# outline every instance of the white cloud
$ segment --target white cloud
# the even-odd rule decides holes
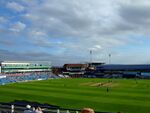
[[[131,46],[135,42],[128,36],[132,35],[136,35],[136,33],[141,34],[139,35],[144,35],[146,30],[144,27],[145,20],[142,20],[142,16],[138,18],[135,17],[139,15],[146,15],[146,20],[149,19],[149,14],[147,9],[150,5],[146,4],[147,0],[135,2],[134,0],[120,1],[122,0],[108,0],[104,1],[96,0],[90,1],[92,0],[74,0],[70,1],[66,0],[45,0],[38,4],[39,3],[32,4],[32,8],[27,2],[28,9],[27,14],[24,15],[25,19],[29,20],[32,24],[32,29],[39,28],[39,31],[44,31],[44,35],[42,34],[47,40],[50,38],[54,38],[66,41],[65,44],[52,44],[52,46],[57,47],[57,46],[65,48],[64,53],[69,53],[73,55],[79,55],[80,53],[84,53],[90,49],[97,51],[104,51],[106,50],[113,51],[113,47],[114,48],[131,44]],[[47,43],[43,43],[38,41],[39,46],[47,45]],[[102,53],[97,53],[99,56]],[[142,25],[142,29],[140,29],[141,27]],[[36,34],[38,33],[33,33]]]
[[[25,8],[23,8],[25,7],[19,4],[20,3],[12,2],[8,2],[6,6],[6,7],[15,11],[20,12],[24,11]]]
[[[1,16],[0,17],[0,23],[2,23],[2,24],[6,22],[7,20],[7,19]]]
[[[89,48],[89,50],[96,51],[98,51],[102,49],[103,48],[99,45],[94,45],[93,47]]]
[[[86,1],[74,0],[70,2],[71,1],[64,0],[60,2],[52,0],[50,1],[46,0],[38,6],[36,3],[34,7],[27,8],[30,9],[28,13],[24,15],[27,19],[31,21],[33,26],[32,25],[33,29],[38,28],[39,28],[46,33],[52,37],[62,37],[60,38],[67,37],[71,37],[69,38],[80,40],[80,42],[84,41],[86,43],[91,43],[91,47],[93,45],[91,40],[95,40],[100,45],[102,44],[101,40],[105,40],[103,39],[104,37],[102,36],[110,34],[111,35],[115,34],[113,31],[114,25],[115,24],[111,22],[117,18],[117,5],[115,5],[111,6],[114,1],[115,0],[107,1],[98,1],[100,0],[90,1],[91,0]],[[109,41],[110,36],[104,36],[108,39],[104,39]],[[113,38],[110,39],[113,40]],[[101,7],[104,6],[106,7]]]
[[[36,30],[32,30],[30,33],[30,36],[33,37],[46,37],[47,35],[47,34],[41,31]]]
[[[26,24],[25,24],[21,22],[17,22],[15,23],[11,26],[10,30],[14,32],[20,32],[26,28]]]
[[[25,0],[21,0],[18,2],[8,2],[7,7],[16,11],[19,12],[26,10],[26,11],[17,17],[23,19],[30,24],[28,29],[26,33],[29,41],[33,44],[43,49],[52,48],[57,49],[54,51],[59,51],[61,57],[65,55],[63,54],[68,54],[67,58],[72,58],[68,55],[82,58],[86,57],[90,50],[96,51],[97,59],[102,54],[107,52],[110,53],[116,49],[119,49],[120,47],[139,44],[139,42],[144,39],[140,38],[133,38],[138,36],[142,37],[145,36],[150,37],[149,28],[150,30],[150,14],[149,12],[150,8],[150,4],[149,0],[105,0],[60,0],[28,0],[30,1]],[[11,26],[10,31],[20,32],[26,28],[26,24],[21,22],[17,22]],[[127,54],[132,54],[131,52]],[[24,6],[20,5],[23,4]],[[56,52],[52,53],[55,54]]]

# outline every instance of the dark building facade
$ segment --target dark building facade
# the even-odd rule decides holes
[[[141,76],[145,74],[143,73],[150,73],[150,65],[148,64],[138,64],[132,65],[134,64],[128,65],[115,64],[113,65],[103,65],[97,66],[95,73],[99,73],[96,75],[100,76],[111,75],[109,76],[115,75],[122,76],[124,78],[131,78],[140,77],[140,78],[145,76]]]
[[[82,77],[85,73],[88,66],[87,64],[64,64],[63,69],[63,75],[66,75],[70,77]]]

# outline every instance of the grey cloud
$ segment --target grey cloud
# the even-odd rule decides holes
[[[17,52],[1,49],[0,48],[0,53],[1,57],[0,60],[2,61],[6,60],[13,61],[51,61],[53,65],[63,65],[65,61],[66,62],[71,63],[73,62],[76,63],[81,60],[82,61],[80,57],[74,57],[70,56],[66,57],[65,55],[61,56],[57,56],[44,52],[37,52],[33,51],[23,52]]]
[[[33,58],[39,55],[38,59],[52,59],[54,62],[57,57],[61,62],[68,61],[77,61],[84,60],[87,56],[90,49],[96,50],[96,55],[100,57],[103,51],[113,51],[113,49],[121,47],[125,45],[135,44],[137,41],[136,39],[130,39],[129,35],[144,35],[146,31],[148,32],[149,25],[150,23],[149,19],[150,15],[149,13],[150,5],[140,4],[145,1],[138,3],[132,0],[123,1],[119,0],[108,0],[104,1],[96,0],[90,1],[92,0],[70,0],[72,1],[66,0],[45,0],[41,1],[39,0],[35,0],[28,2],[25,0],[21,0],[21,3],[24,4],[26,12],[20,16],[24,19],[30,23],[30,28],[26,28],[27,30],[27,39],[33,44],[44,49],[53,48],[59,48],[63,49],[58,56],[54,53],[52,55],[47,52],[47,54],[43,53],[39,50],[39,54],[33,52],[33,54],[29,53],[24,53],[25,56],[32,56],[29,58]],[[19,27],[15,27],[14,31]],[[56,42],[56,38],[60,43]],[[61,51],[59,49],[55,51]],[[67,54],[66,56],[63,54]]]
[[[149,11],[150,9],[150,5],[144,4],[145,5],[140,5],[132,2],[132,4],[129,4],[121,5],[119,12],[120,11],[119,15],[120,13],[120,15],[123,19],[131,24],[134,24],[146,26],[146,24],[150,24],[150,15]]]
[[[2,49],[0,49],[0,51],[1,59],[0,60],[15,60],[15,61],[18,60],[44,60],[42,59],[47,60],[49,59],[45,59],[45,57],[49,58],[47,57],[51,55],[48,54],[43,52],[37,52],[31,51],[33,52],[29,51],[31,52],[22,52],[24,53],[20,52],[16,52]],[[44,59],[43,57],[44,55]]]
[[[87,13],[86,14],[86,9],[82,9],[82,11],[80,6],[82,5],[82,4],[78,6],[78,10],[75,5],[70,2],[66,5],[65,3],[67,3],[66,1],[61,2],[54,2],[54,4],[52,4],[53,2],[52,3],[47,1],[46,5],[47,4],[51,4],[46,7],[45,8],[45,3],[43,6],[41,3],[41,7],[36,8],[30,11],[31,14],[28,14],[28,17],[32,17],[30,18],[34,20],[32,21],[38,21],[39,24],[37,24],[33,22],[33,23],[37,28],[38,26],[40,27],[49,29],[50,32],[54,34],[60,34],[61,37],[63,34],[70,35],[74,35],[78,34],[78,35],[82,34],[86,31],[90,31],[87,29],[92,29],[89,27],[92,27],[93,17]],[[41,17],[45,17],[46,18],[41,18]],[[76,2],[80,3],[79,1]],[[29,15],[33,14],[32,15],[32,16]],[[70,6],[69,8],[67,7]],[[76,8],[77,10],[74,9]],[[40,15],[42,16],[37,16]],[[88,10],[90,10],[89,8]],[[84,5],[83,6],[84,8]]]
[[[15,52],[12,52],[8,50],[6,50],[0,49],[0,53],[1,57],[0,59],[1,61],[6,60],[22,60],[24,59],[20,56],[21,55]]]
[[[2,24],[6,22],[7,20],[5,17],[1,16],[0,17],[0,23]]]
[[[12,40],[1,39],[0,42],[1,45],[11,46],[15,44],[15,42],[10,41]]]
[[[74,3],[78,3],[77,8],[73,3],[75,2],[68,2],[64,0],[61,3],[57,1],[58,2],[48,2],[47,0],[46,6],[47,6],[46,8],[44,3],[39,7],[34,7],[33,10],[29,11],[28,17],[32,17],[28,19],[31,19],[33,23],[33,24],[35,27],[44,28],[47,33],[53,37],[66,37],[79,38],[84,41],[87,38],[93,38],[93,35],[98,34],[98,38],[101,39],[101,33],[98,31],[103,31],[103,34],[108,34],[109,30],[106,29],[104,33],[103,29],[104,29],[101,25],[103,17],[105,17],[104,20],[106,17],[102,15],[106,14],[103,12],[101,15],[101,11],[99,12],[96,10],[94,5],[98,6],[96,5],[98,4],[93,4],[93,6],[90,5],[91,1],[90,3],[77,1]],[[108,28],[111,29],[111,24],[109,24]],[[97,19],[100,17],[102,19]],[[92,10],[92,14],[91,12],[90,10]],[[113,33],[113,32],[114,31],[110,32]],[[69,8],[67,7],[70,6]],[[37,16],[40,15],[42,16]],[[38,20],[38,25],[37,23]],[[87,7],[88,5],[88,9]]]

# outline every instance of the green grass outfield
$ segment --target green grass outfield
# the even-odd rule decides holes
[[[52,79],[44,81],[35,81],[23,83],[16,83],[5,85],[1,85],[0,88],[0,101],[3,102],[7,102],[15,100],[24,100],[35,101],[43,103],[47,103],[60,106],[60,107],[69,108],[75,108],[80,109],[84,107],[90,107],[95,109],[93,110],[101,111],[105,111],[114,112],[121,111],[124,113],[150,113],[150,80],[140,80],[128,79],[130,80],[122,79],[86,79],[83,78],[79,79]],[[107,86],[109,90],[107,91]]]

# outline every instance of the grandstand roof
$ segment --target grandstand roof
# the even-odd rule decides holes
[[[39,63],[46,64],[50,64],[52,62],[48,61],[1,61],[0,64],[24,64],[37,63],[35,64]]]
[[[132,65],[134,64],[130,65],[125,65],[117,64],[113,64],[111,65],[105,65],[97,66],[97,70],[104,70],[108,71],[106,70],[110,71],[108,70],[117,71],[121,70],[126,71],[135,71],[133,70],[139,71],[137,70],[142,71],[150,71],[150,64],[138,64]]]
[[[64,67],[87,67],[87,64],[64,64]]]

